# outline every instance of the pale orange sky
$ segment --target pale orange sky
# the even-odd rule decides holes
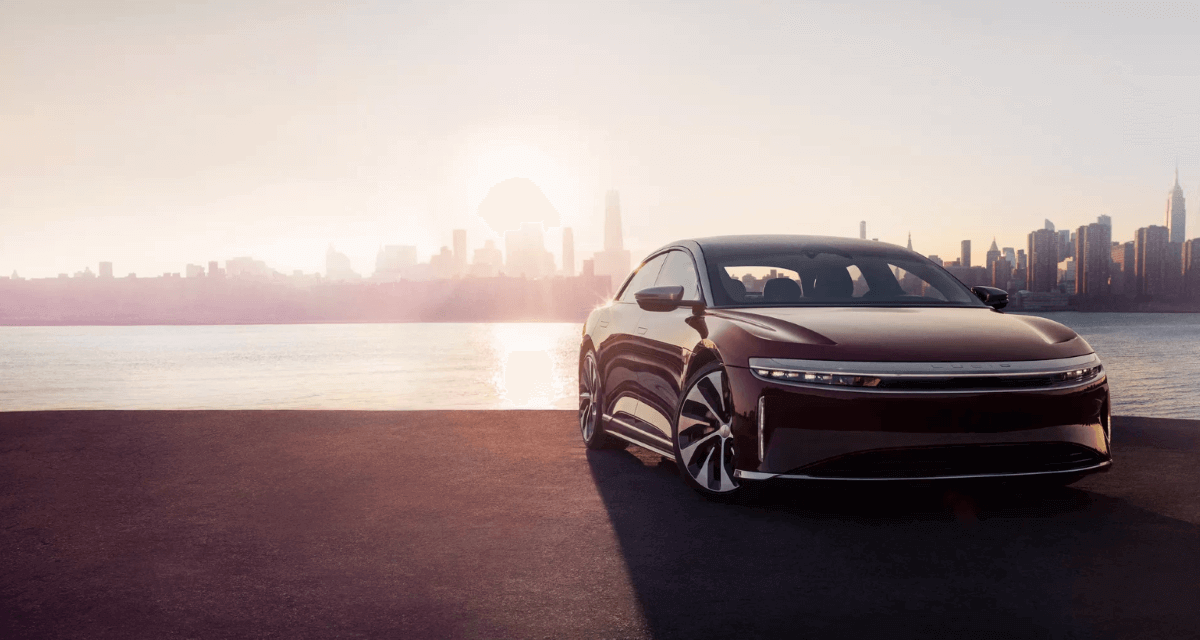
[[[81,1],[0,3],[0,273],[42,278],[112,260],[119,275],[183,271],[184,265],[250,254],[281,270],[323,271],[324,249],[331,242],[369,274],[379,244],[416,244],[423,259],[450,242],[450,228],[468,228],[470,247],[479,247],[489,232],[473,212],[491,184],[522,176],[537,182],[576,236],[578,260],[599,248],[604,191],[620,189],[628,244],[638,253],[680,237],[750,232],[857,235],[858,220],[868,220],[869,236],[903,244],[908,231],[920,252],[955,258],[960,239],[971,238],[977,262],[992,239],[1018,248],[1045,217],[1068,229],[1111,214],[1115,239],[1128,240],[1136,227],[1161,223],[1177,157],[1189,204],[1188,237],[1200,237],[1200,11],[1194,3],[764,3],[748,8],[739,3],[394,3]],[[559,250],[556,228],[548,234],[548,249]]]

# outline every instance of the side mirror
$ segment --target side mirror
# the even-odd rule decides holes
[[[1008,302],[1008,295],[1007,291],[997,288],[984,286],[971,287],[971,291],[985,304],[996,310],[1000,310],[1007,306]]]
[[[703,307],[703,302],[696,300],[682,300],[683,286],[670,286],[652,287],[636,292],[634,296],[637,303],[642,309],[650,311],[668,311],[682,307]]]

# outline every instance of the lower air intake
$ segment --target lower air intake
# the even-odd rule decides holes
[[[813,464],[792,472],[813,477],[832,478],[914,478],[1050,472],[1084,469],[1098,464],[1104,460],[1097,452],[1085,446],[1069,443],[1028,443],[1030,444],[964,445],[871,451],[851,454]]]

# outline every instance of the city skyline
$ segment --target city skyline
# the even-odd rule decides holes
[[[1188,44],[1200,25],[1200,10],[1188,3],[1043,5],[979,2],[953,8],[883,3],[681,7],[628,5],[606,9],[582,3],[473,5],[278,4],[213,2],[190,6],[68,1],[53,4],[9,3],[0,8],[0,54],[6,59],[0,126],[7,147],[0,171],[0,272],[47,276],[110,260],[123,272],[159,273],[220,256],[253,256],[285,272],[319,270],[331,241],[359,273],[370,271],[379,244],[416,246],[423,260],[452,244],[448,229],[464,229],[477,240],[492,232],[474,213],[492,185],[517,176],[534,181],[574,233],[577,254],[602,250],[603,193],[619,187],[627,220],[625,247],[636,255],[679,237],[750,232],[854,234],[845,221],[869,220],[872,236],[902,245],[909,231],[923,253],[952,256],[963,238],[1014,245],[1044,217],[1068,227],[1109,214],[1117,238],[1162,221],[1161,193],[1177,157],[1183,189],[1200,193],[1200,91],[1192,81],[1200,67]]]

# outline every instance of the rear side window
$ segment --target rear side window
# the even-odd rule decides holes
[[[666,259],[666,254],[660,254],[645,263],[639,268],[628,282],[617,300],[623,302],[635,302],[634,296],[637,292],[653,286]]]
[[[700,300],[700,289],[693,261],[689,254],[676,250],[668,253],[666,261],[656,281],[654,286],[682,286],[684,290],[682,300]]]

